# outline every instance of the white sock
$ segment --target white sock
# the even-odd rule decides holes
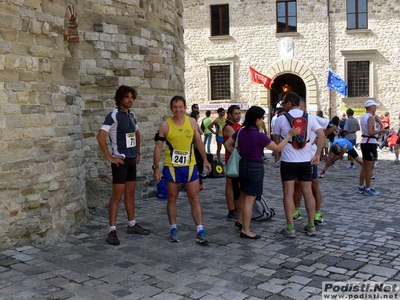
[[[136,222],[135,220],[130,220],[132,221],[128,221],[128,226],[131,227],[135,226]]]
[[[116,230],[116,226],[110,226],[109,228],[109,232],[112,232],[110,231]]]
[[[197,228],[197,232],[200,232],[198,231],[203,230],[203,226],[201,225],[199,225],[195,228]]]
[[[170,229],[175,229],[173,228],[177,229],[177,225],[175,224],[171,225],[170,224]]]

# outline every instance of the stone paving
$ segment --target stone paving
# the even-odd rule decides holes
[[[106,243],[107,223],[107,209],[93,210],[90,222],[79,232],[68,236],[67,241],[49,245],[30,245],[0,252],[0,299],[203,299],[321,299],[321,282],[326,281],[364,280],[379,281],[400,281],[400,247],[399,224],[400,192],[398,176],[400,165],[393,165],[393,153],[382,152],[380,165],[375,170],[374,187],[382,192],[380,196],[366,196],[357,194],[359,166],[354,170],[346,169],[347,160],[339,161],[336,168],[331,168],[320,182],[323,195],[323,208],[324,224],[317,227],[317,236],[311,238],[298,231],[306,222],[304,205],[302,209],[303,219],[296,223],[297,237],[293,240],[275,236],[273,231],[285,225],[279,170],[272,167],[272,158],[265,166],[264,194],[270,204],[276,211],[276,216],[271,220],[252,224],[252,229],[263,237],[258,241],[242,239],[232,222],[225,219],[227,211],[224,196],[224,179],[205,179],[205,189],[201,192],[204,215],[204,225],[211,243],[205,247],[195,243],[195,227],[190,214],[190,207],[184,195],[180,195],[178,206],[178,223],[180,243],[168,242],[169,226],[165,210],[166,201],[154,198],[137,200],[137,221],[153,232],[148,236],[129,235],[125,232],[126,222],[124,211],[120,210],[118,227],[121,246],[111,246]]]

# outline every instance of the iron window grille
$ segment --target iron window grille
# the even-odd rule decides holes
[[[370,80],[370,61],[348,61],[347,64],[348,91],[348,97],[369,97],[370,91],[369,92]]]
[[[230,66],[229,65],[225,66],[210,66],[211,82],[211,100],[231,100],[231,93],[230,80],[231,74]]]

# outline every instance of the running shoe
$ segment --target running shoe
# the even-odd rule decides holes
[[[323,221],[323,218],[321,213],[316,213],[314,219],[314,224],[317,225],[322,225]]]
[[[109,232],[107,238],[107,242],[111,245],[119,245],[120,243],[119,239],[118,239],[116,230],[113,230]]]
[[[365,187],[360,188],[362,187],[358,187],[358,193],[360,194],[364,194],[365,190],[366,190]]]
[[[347,167],[347,169],[355,169],[355,165],[348,164]]]
[[[131,227],[128,224],[127,229],[127,233],[130,234],[148,235],[149,235],[150,231],[141,227],[137,222],[135,225]]]
[[[273,167],[276,168],[280,168],[280,161],[276,161],[278,162],[274,163]]]
[[[276,230],[275,235],[282,236],[288,238],[295,238],[296,236],[295,229],[288,230],[285,225],[285,227],[280,230]]]
[[[394,162],[394,164],[398,164],[399,163],[399,159],[395,159]]]
[[[370,189],[366,189],[364,192],[364,195],[368,196],[372,196],[376,195],[376,196],[380,194],[380,192],[375,190],[371,188]]]
[[[324,178],[325,173],[321,173],[319,176],[319,178]]]
[[[295,210],[293,216],[293,220],[296,221],[302,219],[301,211],[299,210]]]
[[[230,211],[227,215],[226,219],[229,221],[236,221],[237,219],[237,212],[235,211],[234,210],[231,214]]]
[[[206,238],[206,234],[204,230],[201,230],[197,233],[196,238],[196,242],[200,244],[208,244],[209,242],[210,241]]]
[[[170,234],[169,241],[172,242],[179,242],[178,233],[178,232],[177,228],[173,228],[170,230]]]
[[[306,225],[306,226],[300,229],[301,232],[307,234],[309,236],[314,236],[316,235],[316,231],[315,226],[310,227]]]

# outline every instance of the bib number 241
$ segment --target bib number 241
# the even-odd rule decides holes
[[[188,164],[189,160],[189,151],[185,151],[175,150],[173,152],[173,164],[178,165],[184,165]]]

